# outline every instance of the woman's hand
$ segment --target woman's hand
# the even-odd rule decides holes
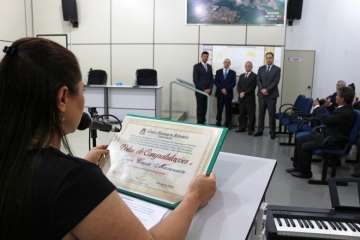
[[[204,175],[199,175],[194,178],[190,184],[189,188],[185,197],[192,197],[196,199],[199,204],[199,206],[202,206],[206,204],[214,195],[217,189],[216,182],[216,177],[214,173],[212,172],[208,177],[205,173]]]
[[[109,152],[110,151],[106,149],[107,147],[107,145],[99,145],[101,146],[97,146],[91,149],[85,157],[84,159],[89,161],[95,164],[98,164],[98,162],[103,155],[107,155]]]

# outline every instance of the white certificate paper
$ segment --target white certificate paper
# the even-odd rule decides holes
[[[158,223],[164,216],[168,210],[167,208],[163,207],[141,200],[135,198],[130,196],[119,193],[119,194],[124,201],[132,211],[136,217],[140,220],[147,230],[148,230]]]
[[[185,195],[190,183],[195,176],[206,173],[211,170],[215,162],[225,136],[228,129],[198,125],[147,118],[136,116],[127,116],[122,124],[122,130],[114,136],[108,147],[110,153],[101,161],[100,165],[104,173],[107,177],[117,188],[120,192],[149,201],[156,203],[169,208],[175,208]]]

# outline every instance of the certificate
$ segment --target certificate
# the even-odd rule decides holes
[[[127,115],[122,124],[122,129],[119,133],[115,134],[108,147],[110,153],[101,161],[100,166],[109,180],[117,187],[118,191],[132,196],[170,208],[175,208],[180,202],[186,194],[189,184],[195,176],[211,172],[227,132],[226,128],[199,125],[144,117],[133,115]]]

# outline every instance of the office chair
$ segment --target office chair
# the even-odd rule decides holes
[[[289,125],[294,124],[298,124],[303,118],[310,117],[310,112],[312,108],[313,100],[312,98],[305,98],[307,99],[303,100],[299,108],[299,110],[294,112],[287,117],[280,119],[280,124],[286,128],[287,130]],[[292,132],[288,132],[288,131],[282,134],[288,134],[289,138],[288,143],[284,143],[280,142],[280,145],[285,146],[290,146],[294,145],[291,141],[292,137],[294,133]]]
[[[306,98],[305,95],[299,95],[295,101],[294,104],[286,103],[287,104],[283,104],[279,107],[279,111],[280,112],[276,113],[276,119],[279,120],[279,131],[275,133],[277,134],[286,133],[282,131],[282,126],[280,122],[281,119],[285,117],[289,117],[293,112],[300,111],[300,109],[299,109],[302,103],[305,99]],[[288,107],[284,110],[282,110],[283,107]]]
[[[322,175],[321,180],[309,180],[308,183],[311,184],[323,185],[327,185],[328,183],[326,179],[328,164],[328,159],[332,159],[331,166],[332,164],[331,177],[334,178],[336,174],[336,168],[340,160],[341,156],[346,156],[350,151],[352,146],[357,142],[357,138],[360,128],[360,111],[356,110],[353,112],[355,113],[353,125],[348,137],[340,136],[332,136],[328,137],[324,140],[322,149],[314,150],[313,155],[323,156],[323,164]],[[343,148],[339,149],[334,149],[326,148],[326,143],[332,138],[343,138],[346,142]]]
[[[92,68],[90,68],[90,71],[88,73],[88,78],[87,85],[106,85],[107,83],[107,75],[106,71],[102,70],[92,70]]]
[[[309,117],[303,117],[299,116],[300,122],[298,122],[292,123],[287,126],[287,128],[289,135],[289,140],[287,144],[284,145],[288,146],[292,146],[296,145],[291,142],[292,136],[294,133],[295,135],[295,143],[297,138],[301,136],[310,134],[313,128],[314,128],[323,124],[320,120],[313,116]],[[330,114],[324,105],[320,106],[320,108],[324,109],[326,115],[329,116]],[[281,144],[279,145],[283,145],[285,144]]]
[[[138,69],[136,72],[136,85],[141,86],[157,86],[157,71],[153,69]]]

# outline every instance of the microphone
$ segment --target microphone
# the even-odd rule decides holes
[[[120,129],[113,125],[109,123],[103,122],[105,121],[98,120],[91,118],[90,114],[85,112],[84,112],[81,118],[81,120],[77,128],[79,130],[84,130],[88,128],[91,129],[95,129],[100,131],[109,132],[120,132]]]

